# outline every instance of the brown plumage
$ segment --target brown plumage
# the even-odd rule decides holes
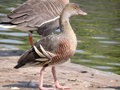
[[[28,32],[29,36],[29,39],[32,46],[32,34],[30,34],[34,31],[37,31],[39,35],[46,36],[50,34],[52,32],[59,28],[59,18],[62,10],[64,6],[68,3],[69,3],[69,0],[29,0],[27,1],[20,6],[15,9],[12,11],[11,12],[11,13],[6,16],[8,17],[2,18],[0,20],[0,27],[7,28],[11,28],[20,30]]]
[[[66,60],[67,60],[73,56],[75,52],[71,50],[71,46],[68,40],[66,39],[62,39],[59,43],[59,47],[55,52],[55,54],[58,56],[53,57],[50,63],[50,65],[53,64],[58,63],[56,64],[66,62]]]
[[[24,64],[29,64],[33,66],[47,66],[51,65],[60,64],[64,62],[70,58],[74,55],[75,51],[72,50],[70,42],[63,36],[62,35],[62,34],[58,35],[53,35],[46,37],[45,37],[41,40],[35,43],[35,44],[32,48],[22,55],[18,62],[18,65],[15,67],[16,69],[20,67],[26,65]],[[49,51],[55,55],[55,56],[51,58],[47,57],[48,56],[43,57],[37,54],[34,48],[35,45],[39,51],[44,55],[42,49],[41,51],[40,45],[44,47],[43,48],[47,51]],[[35,60],[40,58],[45,59],[49,59],[46,61],[50,61],[49,63],[45,63],[47,62],[43,60],[44,61],[37,60]],[[76,39],[74,43],[74,48],[76,48]],[[54,42],[54,46],[53,44]]]
[[[69,17],[73,15],[77,15],[79,14],[84,15],[88,15],[85,12],[81,11],[79,7],[76,4],[70,3],[68,4],[67,4],[63,10],[61,15],[60,18],[60,27],[61,33],[58,35],[51,35],[44,37],[33,45],[32,48],[25,52],[20,58],[17,65],[14,67],[17,69],[23,66],[29,66],[27,65],[36,66],[43,66],[43,67],[40,74],[40,78],[39,89],[44,90],[51,90],[53,89],[49,89],[43,88],[42,82],[43,78],[43,74],[45,69],[45,67],[52,65],[52,71],[54,78],[55,82],[55,86],[58,88],[63,89],[69,89],[68,87],[60,86],[56,77],[55,70],[55,65],[64,63],[65,62],[71,58],[74,54],[76,49],[77,43],[76,35],[75,34],[69,22]]]

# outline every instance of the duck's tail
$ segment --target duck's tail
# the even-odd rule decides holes
[[[26,50],[25,54],[24,52],[18,61],[18,64],[13,68],[17,69],[21,67],[26,66],[26,64],[30,63],[31,60],[34,60],[34,56],[32,52],[31,53],[29,49],[27,52]]]

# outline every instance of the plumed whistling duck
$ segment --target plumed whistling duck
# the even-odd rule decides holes
[[[56,65],[61,64],[65,62],[71,58],[74,54],[76,49],[77,44],[77,40],[76,35],[73,30],[71,26],[69,21],[69,17],[73,15],[87,15],[87,13],[86,13],[81,10],[80,10],[79,6],[73,3],[70,3],[66,5],[61,14],[60,19],[60,27],[61,33],[57,35],[49,35],[36,42],[31,48],[22,55],[18,61],[18,63],[14,68],[18,69],[19,68],[27,66],[41,66],[43,67],[40,72],[40,76],[39,89],[42,90],[52,90],[54,89],[44,88],[43,85],[43,76],[45,68],[49,66],[52,66],[52,73],[54,78],[55,84],[53,85],[57,87],[55,88],[64,89],[70,89],[69,87],[65,86],[60,86],[56,76],[55,67]]]

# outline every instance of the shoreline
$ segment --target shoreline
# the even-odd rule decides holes
[[[111,73],[106,72],[90,68],[80,65],[75,64],[68,62],[65,63],[61,65],[57,66],[56,67],[56,71],[58,79],[61,85],[63,85],[71,87],[71,89],[69,90],[120,90],[120,75],[118,75]],[[0,86],[0,90],[38,90],[38,86],[40,73],[41,67],[32,67],[16,69],[12,68],[17,64],[17,62],[20,56],[24,51],[17,49],[0,49]],[[51,67],[47,67],[49,68],[46,68],[44,76],[44,86],[47,87],[51,87],[54,83],[53,77],[51,71]],[[33,87],[28,86],[28,85],[30,81],[34,82],[36,85],[37,86]],[[56,89],[55,87],[55,90],[59,90],[61,89]]]

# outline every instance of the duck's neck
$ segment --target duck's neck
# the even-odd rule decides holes
[[[57,0],[60,2],[65,5],[69,3],[69,0]]]
[[[61,16],[60,17],[60,26],[61,34],[59,34],[63,37],[67,38],[67,41],[68,39],[71,45],[71,50],[75,51],[76,50],[77,42],[76,34],[74,32],[70,24],[69,19],[70,15],[66,10],[62,10],[66,12],[62,12]]]
[[[71,35],[73,32],[74,34],[74,32],[70,24],[69,20],[70,14],[65,10],[64,9],[60,17],[60,27],[61,33],[68,34],[66,35]]]

